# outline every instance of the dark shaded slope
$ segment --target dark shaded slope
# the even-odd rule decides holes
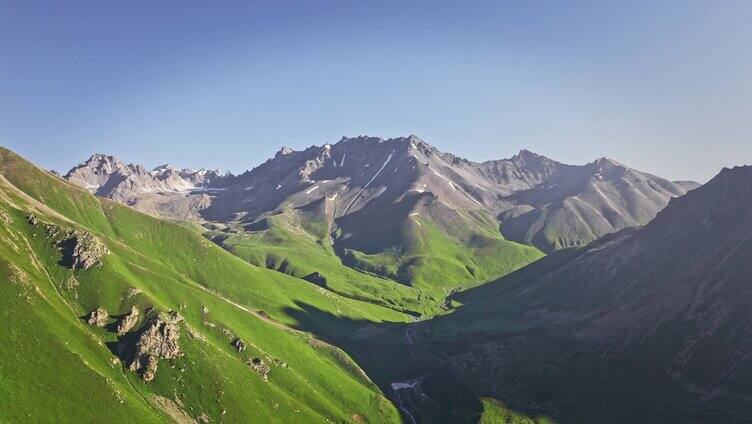
[[[651,222],[639,230],[627,230],[604,237],[582,249],[561,251],[502,279],[458,295],[454,300],[465,304],[453,314],[416,326],[414,340],[436,353],[436,364],[422,386],[439,404],[447,395],[441,387],[452,381],[474,396],[489,395],[530,413],[545,413],[566,422],[662,422],[679,420],[745,422],[751,418],[748,400],[752,392],[752,331],[752,178],[752,167],[727,168],[707,184],[675,200]]]

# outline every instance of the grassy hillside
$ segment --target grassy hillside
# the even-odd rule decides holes
[[[536,248],[504,240],[499,234],[473,232],[467,240],[458,240],[445,232],[429,219],[421,217],[405,224],[404,232],[406,241],[405,245],[393,247],[381,252],[368,254],[354,250],[348,251],[348,263],[354,267],[380,274],[438,297],[461,287],[472,287],[494,277],[502,276],[543,256]]]
[[[511,410],[501,402],[492,398],[481,398],[482,406],[482,411],[478,423],[481,424],[544,424],[553,423],[553,421],[545,417],[539,417],[533,418]]]
[[[344,296],[385,306],[395,310],[415,315],[430,316],[440,313],[446,308],[445,301],[448,294],[507,274],[544,256],[537,248],[505,240],[499,233],[493,218],[485,216],[460,216],[452,222],[437,225],[429,215],[411,215],[393,231],[399,235],[386,237],[400,242],[396,246],[371,248],[370,244],[377,243],[380,236],[374,234],[372,240],[366,233],[356,244],[339,242],[343,237],[336,224],[330,222],[324,208],[287,208],[245,227],[229,226],[205,235],[232,253],[252,264],[269,268],[312,282]]]
[[[344,265],[334,251],[325,230],[320,235],[306,223],[301,225],[297,211],[287,210],[281,213],[265,218],[265,229],[260,231],[236,232],[209,232],[207,236],[238,257],[256,266],[270,268],[298,278],[307,280],[329,290],[351,298],[357,299],[417,315],[429,315],[438,311],[438,305],[443,299],[435,299],[426,297],[418,290],[373,274],[362,272]]]
[[[0,407],[0,422],[158,422],[203,420],[217,422],[399,422],[397,410],[345,352],[313,336],[348,331],[353,322],[406,322],[409,317],[392,309],[347,298],[300,279],[250,265],[213,244],[190,229],[143,215],[123,206],[97,198],[37,168],[7,150],[0,150],[0,272],[4,292],[0,299],[4,325],[0,334],[12,348],[0,351],[0,394],[10,407]],[[129,368],[128,351],[160,312],[175,311],[185,320],[179,324],[179,345],[182,355],[172,359],[160,359],[154,380],[145,382]],[[110,251],[88,269],[72,269],[67,257],[70,253],[69,238],[72,233],[87,234]],[[136,327],[120,337],[115,330],[120,318],[135,306],[141,312]],[[86,321],[87,313],[100,307],[110,312],[106,327],[89,326]],[[239,352],[232,344],[239,337],[248,348]],[[307,314],[311,307],[326,313]]]

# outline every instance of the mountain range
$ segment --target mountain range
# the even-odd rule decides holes
[[[252,264],[311,279],[334,288],[329,265],[309,266],[314,260],[307,254],[315,249],[329,261],[359,271],[336,288],[340,293],[355,296],[370,296],[352,288],[364,273],[422,290],[424,295],[438,301],[452,291],[501,276],[541,257],[542,253],[585,244],[608,233],[649,222],[671,199],[698,185],[691,182],[673,182],[634,170],[604,157],[582,166],[563,164],[525,150],[511,158],[476,163],[442,152],[415,136],[386,139],[362,136],[297,151],[284,147],[264,163],[238,176],[211,171],[177,171],[164,165],[150,172],[138,165],[127,165],[112,157],[99,154],[70,170],[64,178],[97,194],[163,217],[202,223],[211,239]],[[310,246],[299,246],[301,239],[308,239]],[[285,249],[273,252],[270,245]]]
[[[566,165],[524,150],[512,158],[476,163],[437,150],[415,136],[387,140],[369,137],[345,138],[334,144],[297,151],[285,148],[264,163],[240,175],[159,167],[151,171],[97,154],[62,177],[40,169],[8,150],[0,149],[0,279],[5,282],[0,302],[4,320],[0,335],[9,347],[0,351],[0,393],[9,407],[0,407],[0,422],[71,422],[463,422],[748,422],[752,349],[748,322],[752,312],[748,287],[752,273],[752,166],[724,169],[707,184],[668,181],[602,158],[585,165]],[[52,387],[64,396],[49,396]]]
[[[237,176],[211,171],[173,170],[167,165],[148,172],[140,165],[126,165],[113,157],[98,154],[70,170],[64,178],[91,190],[97,195],[124,202],[169,218],[202,218],[210,221],[251,223],[266,215],[288,207],[301,208],[320,200],[324,202],[333,225],[355,238],[363,229],[357,220],[378,210],[392,221],[405,221],[409,213],[420,212],[420,205],[430,205],[431,219],[448,232],[451,226],[449,214],[472,212],[491,215],[506,239],[533,245],[547,252],[567,247],[583,245],[607,233],[648,222],[669,200],[699,185],[693,182],[674,182],[632,169],[608,158],[601,158],[582,166],[566,165],[525,150],[510,158],[476,163],[438,150],[416,136],[388,139],[361,136],[298,151],[283,148],[263,164]],[[185,198],[194,199],[190,211],[182,207],[165,208],[169,202],[185,205]],[[391,240],[384,240],[380,246],[371,246],[373,251],[389,246]],[[156,193],[171,200],[156,201]],[[201,192],[214,191],[211,196]]]

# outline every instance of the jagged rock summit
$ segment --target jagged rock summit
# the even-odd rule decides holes
[[[161,165],[148,172],[142,165],[127,164],[112,156],[101,154],[94,154],[86,161],[69,170],[64,178],[90,190],[92,193],[117,200],[148,193],[179,192],[212,188],[225,176],[220,174],[218,170],[205,170],[175,169],[169,165]]]
[[[209,206],[213,193],[221,189],[223,181],[231,177],[230,173],[222,174],[216,170],[201,169],[197,171],[186,169],[175,169],[169,165],[161,165],[148,172],[142,165],[127,164],[112,156],[96,154],[72,169],[63,177],[99,196],[111,199],[157,215],[178,219],[200,219],[199,212]]]

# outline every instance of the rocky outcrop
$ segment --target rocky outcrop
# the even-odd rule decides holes
[[[110,253],[105,245],[90,233],[81,231],[74,231],[68,239],[63,242],[69,244],[71,248],[70,255],[70,266],[74,269],[87,269],[99,263],[102,257]]]
[[[132,329],[136,324],[138,320],[139,313],[138,309],[134,306],[132,306],[131,311],[122,317],[118,324],[117,331],[118,335],[120,336],[124,335]]]
[[[108,323],[109,315],[107,311],[101,308],[99,308],[89,313],[88,324],[90,325],[100,327],[104,327]]]
[[[256,357],[248,359],[247,363],[264,381],[268,381],[268,375],[270,371],[270,366],[264,362],[261,358],[254,358]]]
[[[149,381],[153,380],[156,374],[159,359],[171,359],[176,358],[182,355],[178,342],[180,336],[179,331],[179,324],[183,319],[177,312],[173,311],[167,313],[161,313],[155,318],[150,323],[140,335],[136,346],[134,358],[130,366],[131,370],[138,373],[144,381]]]
[[[73,269],[87,269],[100,263],[102,258],[110,252],[106,245],[91,233],[85,231],[68,228],[55,224],[40,221],[35,215],[30,213],[26,217],[28,222],[33,226],[44,230],[46,238],[52,240],[52,243],[64,254],[60,263]]]
[[[79,282],[75,276],[76,275],[72,275],[66,280],[65,285],[66,290],[71,291],[73,291],[77,289],[80,283]]]

